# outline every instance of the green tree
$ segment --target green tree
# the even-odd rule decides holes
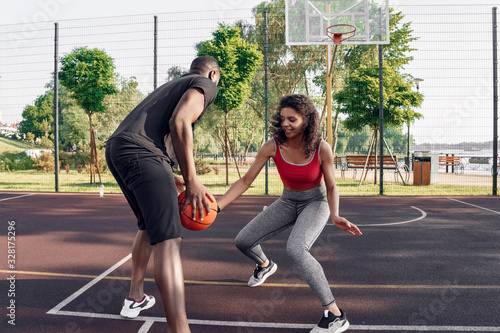
[[[379,86],[379,70],[378,65],[370,65],[368,66],[362,66],[346,80],[344,89],[338,92],[334,96],[335,100],[341,105],[341,112],[348,116],[344,123],[347,129],[354,131],[360,130],[365,126],[369,126],[371,130],[379,130],[379,97],[380,93]],[[384,64],[383,69],[384,73],[383,94],[384,126],[391,127],[399,127],[406,123],[407,119],[420,119],[422,115],[414,110],[414,108],[420,106],[423,100],[423,95],[412,90],[412,81],[400,75],[396,70]]]
[[[221,74],[218,96],[214,102],[215,106],[224,112],[224,148],[226,159],[226,184],[229,184],[228,173],[228,158],[229,152],[233,152],[233,158],[235,158],[233,148],[229,139],[228,128],[228,116],[230,112],[242,106],[248,98],[251,90],[250,84],[258,67],[261,65],[263,57],[256,44],[249,42],[240,37],[241,29],[239,26],[232,26],[219,24],[219,28],[213,33],[213,40],[202,42],[199,47],[198,55],[209,55],[215,58],[219,62]]]
[[[28,142],[30,142],[31,146],[30,145],[31,149],[34,149],[34,141],[36,136],[32,133],[31,132],[27,132],[25,137]]]
[[[360,154],[367,154],[370,138],[372,134],[367,126],[366,126],[360,130],[354,132],[348,131],[346,132],[350,133],[349,138],[347,141],[345,151]]]
[[[71,148],[75,143],[79,148],[86,147],[90,147],[90,134],[87,123],[88,123],[88,119],[84,111],[77,105],[71,105],[65,109],[62,113],[62,123],[60,127],[60,134],[61,146],[67,148]]]
[[[340,119],[338,126],[338,137],[336,141],[336,145],[335,152],[336,150],[336,155],[341,155],[345,154],[349,140],[352,134],[349,131],[345,130],[342,119],[341,121]]]
[[[93,183],[93,169],[95,164],[100,177],[92,118],[95,113],[101,113],[106,111],[104,100],[106,96],[117,92],[115,81],[114,66],[113,59],[106,54],[103,50],[95,49],[90,49],[86,47],[79,47],[74,49],[71,53],[65,55],[61,60],[62,65],[59,74],[59,78],[62,85],[68,89],[79,106],[84,110],[88,117],[89,124],[91,149],[90,182]]]
[[[107,139],[116,129],[126,116],[143,100],[145,96],[138,88],[138,83],[135,77],[132,77],[128,79],[122,77],[119,81],[118,92],[112,95],[108,95],[103,102],[107,111],[96,115],[96,121],[95,128],[97,135],[96,137],[98,141],[104,143]]]
[[[173,66],[167,70],[167,77],[166,81],[168,82],[181,76],[189,72],[188,70],[179,66]]]
[[[407,134],[404,134],[401,127],[391,127],[384,130],[384,137],[389,145],[392,149],[394,153],[401,154],[406,154],[407,150]]]
[[[372,142],[377,143],[380,126],[379,115],[380,110],[379,65],[362,66],[347,79],[343,90],[337,92],[334,96],[341,108],[341,112],[347,116],[344,123],[347,129],[353,131],[358,131],[368,126],[373,133]],[[383,99],[384,127],[391,128],[399,128],[410,119],[420,119],[422,115],[414,110],[414,108],[420,106],[423,100],[423,95],[412,90],[412,82],[410,78],[400,75],[395,69],[384,64],[383,69],[384,74],[383,89]],[[371,156],[373,149],[376,156],[378,151],[375,146],[367,153]]]
[[[54,94],[52,90],[50,90],[36,99],[33,105],[27,105],[22,114],[23,119],[20,124],[19,132],[25,135],[29,132],[33,134],[37,138],[53,136],[53,125],[54,119],[53,112],[53,104]]]

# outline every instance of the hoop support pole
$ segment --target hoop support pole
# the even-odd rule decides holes
[[[326,87],[327,109],[327,141],[330,146],[332,145],[332,101],[331,97],[332,93],[331,68],[333,64],[330,62],[331,56],[331,45],[327,45],[327,55],[326,59],[327,65],[327,83]],[[336,51],[336,46],[335,49]]]

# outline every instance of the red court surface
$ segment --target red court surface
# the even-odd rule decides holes
[[[500,332],[500,197],[384,197],[341,197],[341,214],[360,226],[363,235],[355,238],[328,224],[311,251],[322,264],[339,305],[347,312],[351,327],[347,332]],[[167,332],[160,296],[149,269],[145,292],[156,296],[157,304],[133,321],[119,317],[121,304],[128,291],[131,264],[129,256],[136,229],[133,215],[122,194],[72,194],[0,192],[0,247],[2,255],[0,269],[0,292],[1,332],[103,332],[142,333]],[[255,266],[234,247],[233,240],[240,228],[277,197],[243,196],[221,212],[214,224],[204,231],[185,233],[183,252],[187,310],[192,332],[292,332],[308,332],[320,318],[322,310],[318,301],[294,270],[286,251],[287,232],[263,244],[264,251],[279,265],[278,271],[258,288],[245,286]]]

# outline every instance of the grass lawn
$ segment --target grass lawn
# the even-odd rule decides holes
[[[399,196],[424,195],[443,195],[447,196],[460,195],[492,195],[491,187],[463,185],[439,185],[421,186],[405,185],[385,181],[384,186],[384,194]],[[6,172],[0,172],[0,191],[34,191],[55,192],[55,172],[41,172],[33,170],[28,171]],[[90,175],[84,172],[80,173],[72,169],[69,174],[63,170],[59,175],[59,192],[99,192],[99,184],[90,184]],[[336,180],[341,196],[354,195],[379,195],[379,185],[366,182],[358,186],[359,180],[349,179],[342,179],[340,177]],[[217,175],[213,172],[199,177],[202,182],[214,195],[222,195],[227,189],[225,172],[221,172]],[[269,173],[268,194],[273,195],[279,195],[282,191],[282,184],[278,174]],[[110,172],[101,174],[103,184],[105,188],[105,193],[120,193],[120,190]],[[265,177],[263,172],[254,182],[252,186],[245,194],[250,195],[265,195]],[[229,184],[233,183],[238,179],[237,172],[229,173]],[[245,174],[246,170],[241,170],[241,174]],[[98,177],[96,177],[97,183],[99,183]]]
[[[441,195],[445,196],[462,195],[492,195],[491,178],[486,177],[472,178],[466,175],[440,174],[440,184],[425,186],[404,185],[392,182],[393,177],[389,172],[384,183],[384,195],[402,196],[407,195]],[[41,172],[33,170],[11,172],[0,171],[0,190],[7,191],[32,191],[55,192],[55,172]],[[90,175],[84,172],[80,173],[73,169],[68,173],[63,169],[59,174],[59,192],[99,192],[99,185],[90,183]],[[351,178],[342,179],[338,170],[336,180],[341,196],[354,195],[380,195],[380,186],[370,181],[363,182],[359,187],[359,181]],[[213,171],[205,175],[198,176],[202,182],[214,195],[221,195],[227,191],[225,167],[212,165],[221,171],[217,174]],[[31,148],[29,143],[4,138],[0,138],[0,154],[6,152],[19,153]],[[282,183],[274,167],[269,168],[268,195],[279,195],[282,191]],[[265,176],[263,170],[245,194],[250,195],[265,195]],[[102,182],[105,187],[105,193],[120,193],[121,191],[110,173],[106,172],[101,175]],[[239,178],[233,165],[229,170],[229,184],[233,183]],[[240,171],[241,175],[246,173],[248,166],[241,166]],[[96,177],[98,183],[100,178]]]
[[[31,149],[31,145],[28,143],[20,141],[0,137],[0,153],[8,152],[13,153],[17,153],[22,152],[28,149]],[[40,147],[36,145],[34,147],[35,149],[39,149]]]

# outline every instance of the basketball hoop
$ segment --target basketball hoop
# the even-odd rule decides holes
[[[348,24],[339,24],[330,26],[326,29],[326,33],[329,38],[331,38],[336,45],[342,44],[343,41],[348,39],[354,36],[356,31],[356,27],[353,26]],[[348,31],[341,32],[337,30],[342,30],[342,28]]]

